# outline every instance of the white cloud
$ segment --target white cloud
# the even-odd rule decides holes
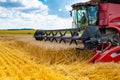
[[[48,13],[48,9],[49,11],[48,7],[41,2],[37,0],[0,0],[0,3],[4,3],[4,5],[0,5],[0,29],[4,29],[19,28],[19,29],[22,28],[26,28],[43,29],[57,29],[70,28],[71,26],[72,21],[71,20],[73,19],[67,18],[61,18],[56,15],[49,15]],[[61,8],[60,10],[62,10]],[[8,4],[10,5],[7,5]],[[6,7],[7,6],[9,7]]]
[[[27,14],[23,14],[22,13],[21,18],[16,18],[15,20],[15,18],[11,20],[10,19],[6,19],[5,21],[0,19],[0,24],[1,22],[0,26],[1,25],[5,27],[0,27],[1,28],[7,28],[5,29],[10,28],[8,29],[12,28],[16,28],[14,27],[21,28],[26,28],[30,27],[28,28],[43,29],[59,29],[70,28],[71,26],[71,21],[72,23],[71,19],[68,19],[64,18],[64,19],[54,15],[45,15],[47,16],[39,15]]]
[[[8,0],[11,2],[17,2],[19,0]]]
[[[72,10],[72,9],[71,5],[66,5],[65,7],[66,11],[68,11]]]
[[[10,0],[2,1],[4,0],[0,1],[0,6],[4,8],[11,9],[13,9],[17,11],[27,12],[25,13],[34,12],[32,11],[39,13],[43,12],[41,13],[45,12],[46,14],[48,11],[48,6],[45,5],[41,2],[37,0]]]
[[[22,0],[20,1],[25,7],[30,8],[40,8],[40,9],[44,8],[42,9],[47,8],[47,6],[43,4],[41,4],[43,3],[37,0]]]
[[[65,6],[65,10],[68,11],[72,10],[72,9],[71,5],[76,3],[89,1],[90,0],[73,0],[73,2],[72,3]]]
[[[62,11],[62,9],[57,10],[60,11]]]
[[[6,2],[6,0],[0,0],[0,2]]]

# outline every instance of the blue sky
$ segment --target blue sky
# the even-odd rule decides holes
[[[74,3],[86,1],[88,0],[0,0],[0,29],[13,29],[19,28],[17,29],[25,28],[42,29],[56,29],[71,28],[72,23],[72,19],[69,15],[69,10],[71,9],[70,5]]]
[[[48,10],[49,14],[53,15],[51,14],[57,15],[61,17],[69,17],[69,11],[66,11],[65,6],[72,3],[72,0],[71,1],[69,0],[49,0],[45,1],[43,0],[39,0],[42,1],[46,6],[47,4],[50,10],[49,11]]]

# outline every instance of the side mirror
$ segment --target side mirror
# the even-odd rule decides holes
[[[70,16],[72,17],[72,11],[68,11],[70,12]]]

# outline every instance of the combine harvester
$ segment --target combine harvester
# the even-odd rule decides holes
[[[82,41],[84,45],[84,49],[87,49],[94,50],[94,55],[88,62],[88,63],[97,62],[111,62],[111,61],[115,62],[119,62],[120,60],[120,9],[120,1],[118,0],[93,0],[83,3],[77,3],[72,5],[72,11],[70,11],[70,15],[73,16],[73,22],[74,28],[69,29],[55,30],[37,30],[34,35],[35,39],[40,41],[45,40],[45,41],[48,40],[52,42],[55,41],[61,43],[62,41],[66,43],[67,40],[67,42],[69,41],[71,45],[74,41],[74,43],[78,44],[79,41]],[[69,33],[70,35],[67,34]]]

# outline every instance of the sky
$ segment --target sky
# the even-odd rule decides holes
[[[60,29],[71,28],[72,26],[72,17],[70,17],[69,12],[71,9],[71,4],[79,2],[84,2],[89,0],[0,0],[0,29],[20,29],[24,28],[41,29]]]

